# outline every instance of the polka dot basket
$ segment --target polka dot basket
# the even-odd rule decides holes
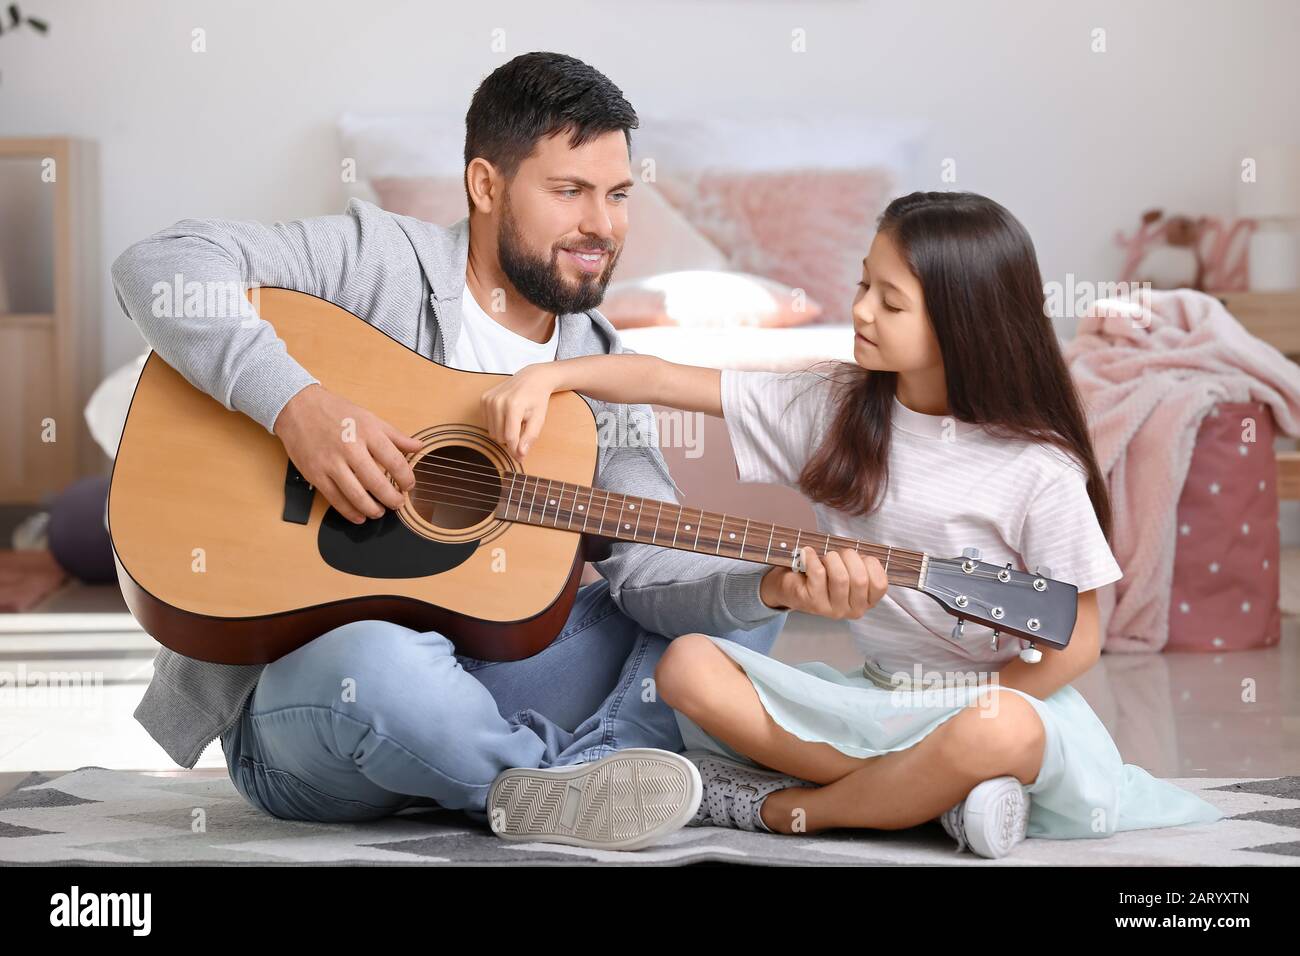
[[[1279,585],[1280,541],[1273,417],[1269,407],[1257,402],[1225,403],[1215,405],[1201,423],[1177,513],[1176,543],[1167,650],[1216,652],[1276,645],[1280,636]]]

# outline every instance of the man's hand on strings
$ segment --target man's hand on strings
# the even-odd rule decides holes
[[[338,511],[353,523],[384,516],[384,505],[395,510],[403,506],[405,495],[415,488],[415,475],[406,455],[422,448],[423,444],[372,413],[315,383],[299,391],[281,410],[272,429],[281,440],[290,459],[306,479]]]

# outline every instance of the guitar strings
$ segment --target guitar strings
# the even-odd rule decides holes
[[[467,507],[466,502],[475,505],[491,504],[495,505],[500,503],[500,498],[486,498],[482,496],[454,494],[447,499],[439,498],[425,498],[417,497],[416,500],[428,501],[435,503],[461,504]],[[931,590],[954,598],[958,597],[958,592],[935,582],[928,585]],[[920,572],[920,563],[912,566],[903,561],[890,567],[894,569]],[[578,513],[568,510],[557,508],[555,520],[559,522],[564,514],[568,514],[571,525],[573,518],[579,517]],[[746,549],[758,550],[757,544],[751,546],[745,543],[736,547],[743,560]],[[990,601],[974,597],[976,604],[984,609],[991,609],[992,605]],[[455,492],[459,490],[457,486],[435,485],[433,486]],[[765,552],[764,562],[771,562],[770,547]],[[1027,586],[1024,582],[1006,582],[1021,587]],[[990,574],[976,575],[988,578],[994,577]],[[657,539],[658,535],[657,530],[652,532],[652,536]],[[584,525],[590,515],[584,514]],[[783,563],[776,566],[784,566]],[[601,524],[603,528],[603,519]]]
[[[453,493],[443,498],[429,498],[416,495],[412,497],[416,500],[438,503],[456,504],[467,507],[472,505],[494,508],[503,501],[497,494],[486,495],[471,491],[467,492],[458,485],[450,485],[440,482],[417,482],[417,487]],[[871,545],[855,541],[855,550],[871,554],[873,549],[877,550],[880,556],[887,558],[886,551],[892,551],[889,567],[919,573],[921,563],[915,558],[909,558],[903,549],[889,549],[885,546]],[[505,501],[507,509],[513,504],[521,516],[525,507],[524,501],[527,491],[526,479],[531,476],[516,472],[510,472],[504,477],[513,485]],[[708,531],[710,536],[716,533],[719,539],[726,529],[725,520],[710,519],[707,512],[701,512],[702,518],[696,520],[697,527],[696,542]],[[582,517],[585,523],[590,521],[590,514],[595,512],[578,513],[560,504],[555,521],[559,521],[567,516],[569,525],[578,517]],[[474,474],[487,474],[482,468],[445,467],[438,470],[421,469],[422,473],[438,475],[442,473],[459,471]],[[482,481],[472,483],[489,486],[495,491],[502,487],[501,476],[494,469],[491,473],[495,480],[490,482]],[[521,490],[519,503],[512,502],[514,490],[513,484],[516,478],[525,478],[525,488]],[[604,503],[607,508],[613,496],[598,489],[588,489],[594,493],[590,500],[594,504],[601,504],[601,499],[596,495],[605,494]],[[681,517],[690,517],[682,507],[669,502],[660,502],[655,499],[643,499],[660,505],[679,509],[679,525]],[[758,544],[750,545],[746,539],[743,547],[729,542],[728,546],[737,548],[742,554],[748,550],[758,550]],[[536,512],[536,488],[528,506],[530,517]],[[778,526],[771,526],[770,538],[782,528]],[[784,529],[795,532],[796,539],[805,532],[798,529]],[[602,530],[607,519],[602,517],[599,525]],[[541,510],[543,518],[549,505],[544,505]],[[821,534],[820,537],[836,537]],[[764,552],[770,552],[770,546]],[[654,537],[659,538],[656,531]],[[457,465],[463,464],[457,460]],[[587,533],[602,533],[589,531]],[[442,458],[447,461],[455,460]]]
[[[500,498],[465,493],[457,486],[425,483],[424,487],[441,489],[452,493],[444,497],[432,498],[417,495],[411,496],[414,500],[457,505],[465,507],[493,508],[503,502]],[[761,548],[761,537],[756,537],[753,544],[745,537],[740,543],[720,541],[726,525],[718,524],[718,528],[708,528],[709,522],[699,523],[696,538],[696,546],[693,550],[704,551],[697,547],[701,539],[707,542],[715,533],[719,540],[719,547],[714,553],[720,554],[722,546],[736,550],[742,557],[748,552],[764,551],[766,560],[770,560],[772,552],[770,540],[767,548]],[[559,523],[567,520],[570,530],[594,534],[603,534],[607,519],[600,520],[596,529],[587,528],[591,512],[578,513],[567,507],[558,507],[554,519],[556,528],[560,527]],[[918,573],[921,566],[918,561],[908,559],[895,553],[889,571]],[[872,546],[862,544],[856,551],[870,555]],[[657,543],[661,533],[656,530],[651,532],[653,540],[647,543]],[[584,527],[572,528],[574,520],[583,518]],[[538,510],[534,504],[529,510],[530,517],[535,517]],[[521,501],[517,512],[522,516],[525,507]],[[552,506],[544,506],[541,517],[545,518],[545,509]],[[885,556],[885,550],[881,548],[878,556]],[[523,522],[521,516],[511,520]],[[638,529],[631,538],[635,542]],[[661,519],[656,515],[656,523]]]
[[[597,528],[593,529],[585,526],[591,522],[591,515],[599,514],[594,507],[589,511],[575,511],[572,505],[563,504],[557,495],[556,504],[537,505],[535,494],[530,501],[525,488],[518,501],[462,492],[458,486],[450,486],[438,483],[421,483],[421,487],[427,489],[440,489],[454,492],[445,501],[450,504],[475,505],[494,508],[499,504],[506,504],[504,517],[508,520],[523,521],[524,512],[534,518],[540,514],[544,520],[549,510],[554,512],[552,519],[559,528],[561,522],[566,522],[571,527],[563,530],[576,530],[588,533],[602,534],[611,517],[602,514],[597,520]],[[697,526],[694,530],[696,543],[716,538],[721,539],[722,534],[737,525],[728,526],[723,521],[706,517],[702,520],[695,519],[678,506],[668,502],[662,502],[667,507],[680,509],[676,525],[680,526],[682,518],[692,518],[691,523]],[[899,568],[918,572],[921,566],[919,559],[908,557],[895,548],[889,556],[887,546],[872,545],[862,542],[855,542],[857,552],[890,559],[889,569]],[[742,537],[745,550],[772,550],[771,543],[765,549],[760,546],[761,536],[755,534],[752,545],[747,534]],[[734,540],[735,531],[730,531],[733,541],[720,542],[729,547],[740,547]],[[662,509],[655,514],[656,529],[662,521]],[[419,499],[437,503],[444,499],[413,496]],[[667,529],[663,532],[656,530],[648,532],[657,540]],[[516,509],[517,517],[511,520],[507,514],[512,507]],[[572,528],[573,523],[578,519],[582,520],[584,527]],[[769,542],[777,536],[774,527],[769,535]],[[800,538],[803,532],[797,532],[793,535],[780,536]],[[691,530],[689,526],[683,538],[689,538]],[[816,533],[815,537],[828,537],[821,533]],[[642,514],[649,514],[648,510],[643,507]],[[661,504],[656,499],[646,500]],[[601,504],[596,498],[594,504]],[[817,550],[813,544],[807,545]],[[825,555],[824,548],[820,553]],[[675,527],[674,532],[680,533]]]
[[[492,494],[488,500],[480,500],[481,504],[494,504],[498,499],[496,493],[501,487],[503,477],[513,484],[516,478],[523,478],[526,485],[516,506],[522,514],[524,497],[527,493],[526,480],[532,476],[537,484],[529,505],[530,513],[536,509],[535,499],[541,481],[546,480],[549,484],[554,481],[511,471],[502,476],[493,468],[487,468],[443,456],[427,455],[421,460],[432,458],[445,462],[455,462],[454,466],[445,465],[432,470],[417,463],[416,469],[424,474],[438,475],[447,472],[491,476],[491,480],[474,482],[492,489]],[[808,533],[803,530],[771,524],[771,535],[781,531],[782,536],[799,538],[806,533],[839,542],[843,546],[851,546],[860,553],[864,552],[887,559],[890,567],[898,566],[908,570],[919,571],[922,554],[904,549],[866,543],[853,539],[822,533]],[[726,530],[726,515],[716,519],[700,509],[700,517],[696,522],[701,526],[696,536],[703,536],[706,530],[719,535]],[[603,504],[607,509],[614,495],[595,488],[587,489],[592,504]],[[643,499],[663,506],[679,508],[679,517],[690,517],[687,510],[670,502],[660,502],[655,499]],[[421,488],[447,488],[439,483],[416,482]],[[559,491],[561,502],[566,487]],[[565,509],[571,517],[575,516],[571,509]],[[542,508],[543,517],[548,505]],[[584,486],[574,486],[583,491]],[[510,492],[511,497],[515,489],[511,487]],[[826,554],[825,547],[820,553]],[[569,484],[561,481],[562,486]]]
[[[448,456],[429,453],[422,456],[413,466],[413,470],[422,474],[439,477],[453,471],[490,480],[465,479],[466,483],[480,485],[499,492],[507,481],[510,485],[505,501],[508,511],[517,479],[523,479],[525,488],[521,490],[520,500],[515,506],[521,515],[524,509],[523,499],[527,491],[527,480],[532,477],[538,486],[533,489],[533,497],[528,507],[530,518],[536,509],[536,495],[542,480],[552,484],[555,480],[513,471],[502,474],[493,467],[479,465]],[[923,555],[919,552],[868,543],[840,536],[775,525],[768,525],[772,534],[782,532],[783,536],[800,538],[804,533],[852,545],[855,551],[888,557],[891,568],[900,567],[906,570],[919,571]],[[504,501],[498,494],[482,494],[440,482],[424,482],[416,480],[415,488],[454,493],[444,498],[432,498],[409,496],[414,500],[465,506],[495,507]],[[563,492],[570,487],[586,493],[590,504],[603,504],[606,509],[616,494],[598,488],[573,485],[561,481],[560,504],[557,508],[556,521],[566,514],[570,523],[579,516],[584,517],[584,523],[590,520],[590,512],[580,514],[562,505]],[[694,509],[700,512],[694,523],[698,525],[696,539],[716,532],[719,538],[726,529],[726,515],[718,518],[701,509]],[[674,503],[642,498],[641,501],[653,501],[660,506],[660,515],[664,506],[678,509],[678,525],[687,514],[688,509]],[[969,576],[984,579],[993,579],[999,573],[981,570],[973,571]],[[951,559],[931,558],[931,565],[940,564],[949,568],[960,567]],[[432,459],[446,464],[429,468],[423,464]],[[548,506],[544,505],[541,511],[543,519]],[[1023,586],[1023,582],[1004,582]],[[652,532],[654,538],[658,537],[658,532]],[[823,549],[820,553],[824,555],[828,552]]]
[[[536,495],[542,480],[552,484],[556,479],[547,479],[518,472],[499,473],[493,468],[487,468],[445,456],[425,455],[421,462],[433,457],[442,462],[455,463],[430,469],[418,463],[413,467],[421,473],[439,476],[451,472],[476,475],[491,475],[491,481],[467,481],[472,484],[479,484],[498,491],[507,480],[511,485],[506,501],[507,509],[511,504],[516,479],[524,479],[525,487],[521,492],[520,500],[515,506],[521,515],[524,508],[524,496],[527,492],[527,478],[533,478],[536,483],[529,506],[530,517],[536,509]],[[816,533],[820,536],[844,542],[852,542],[856,551],[881,556],[889,556],[891,568],[895,566],[919,572],[921,566],[919,557],[910,557],[906,549],[891,549],[887,546],[870,544],[838,536]],[[494,507],[502,501],[496,494],[474,497],[463,493],[462,489],[437,482],[416,482],[417,487],[461,492],[457,503],[471,501],[480,505],[490,505]],[[715,532],[719,537],[726,529],[725,518],[712,518],[708,512],[701,511],[696,522],[699,526],[697,540],[708,531],[710,536]],[[606,508],[613,499],[613,494],[595,488],[588,488],[589,500],[594,504],[603,503],[596,495],[604,495],[603,502]],[[561,503],[557,506],[569,519],[570,524],[579,515],[570,508],[565,508],[562,503],[565,488],[561,488],[558,499]],[[973,578],[992,580],[1000,573],[978,569],[967,574]],[[961,566],[951,559],[931,558],[931,564],[954,569]],[[640,499],[679,509],[679,525],[681,517],[689,517],[686,509],[669,502],[660,502],[656,499]],[[773,532],[780,531],[793,532],[796,539],[803,534],[803,530],[772,525]],[[1003,582],[1022,587],[1027,586],[1025,582]],[[548,505],[543,505],[541,512],[544,519]],[[589,513],[583,513],[584,521],[589,521]],[[557,511],[556,521],[561,520],[561,513]],[[441,499],[417,499],[436,502]],[[563,486],[569,486],[568,482],[559,482]],[[585,486],[571,486],[582,490]],[[920,555],[917,551],[910,555]],[[604,518],[600,523],[603,529]],[[827,554],[824,548],[820,553]]]
[[[590,513],[573,511],[565,507],[557,507],[552,516],[553,525],[540,525],[584,533],[600,535],[609,533],[604,530],[609,519],[598,520],[595,527],[590,527]],[[421,496],[411,496],[414,500],[468,507],[493,507],[502,503],[502,499],[463,494],[454,486],[434,485],[452,493],[444,497],[432,498]],[[761,536],[751,540],[719,542],[720,548],[713,553],[722,553],[722,549],[738,552],[742,557],[763,550],[767,560],[773,556],[772,547],[763,548]],[[723,527],[711,530],[700,523],[695,548],[687,549],[707,553],[707,543],[715,537],[719,538]],[[890,573],[905,571],[920,572],[920,563],[897,558],[890,565]],[[505,520],[531,524],[522,517],[527,510],[529,517],[536,518],[541,509],[534,508],[530,511],[524,506],[520,506],[518,518]],[[663,531],[646,531],[651,539],[642,543],[658,544],[667,530],[666,526]],[[639,528],[629,540],[638,541]],[[690,539],[688,534],[681,537],[683,541]],[[775,552],[775,556],[780,557],[782,552]],[[704,548],[697,547],[701,543],[706,544]]]
[[[843,546],[888,559],[891,568],[897,564],[910,570],[919,571],[922,555],[918,552],[882,545],[873,544],[840,536],[777,525],[767,525],[773,535],[780,533],[785,537],[794,537],[798,539],[805,535],[841,542]],[[473,482],[496,489],[500,488],[503,479],[513,484],[516,478],[522,478],[526,484],[528,478],[533,478],[536,482],[557,480],[537,477],[518,472],[508,472],[503,476],[493,468],[487,468],[444,456],[426,455],[420,461],[435,458],[441,461],[454,462],[456,467],[445,466],[435,471],[415,466],[421,473],[437,475],[441,472],[458,472],[486,476],[490,475],[492,480]],[[692,509],[700,511],[700,517],[695,522],[700,525],[699,535],[703,535],[705,528],[720,535],[726,528],[725,515],[717,519],[701,509]],[[614,499],[614,494],[600,489],[581,486],[570,486],[587,493],[593,505],[603,503],[606,508]],[[689,517],[685,508],[670,502],[661,502],[656,499],[641,499],[672,508],[678,508],[681,517]],[[449,486],[436,483],[417,482],[418,486],[428,488],[445,488]],[[533,508],[535,508],[536,488],[533,494]],[[523,510],[522,494],[518,508]],[[491,496],[491,502],[497,501],[497,497]],[[560,490],[561,499],[565,489]]]
[[[491,480],[472,482],[494,488],[500,487],[503,479],[513,483],[516,478],[526,479],[531,478],[538,482],[554,480],[519,472],[507,472],[503,475],[493,467],[477,465],[454,458],[442,455],[426,454],[412,467],[421,473],[438,475],[439,472],[419,467],[423,462],[432,459],[454,464],[455,467],[443,466],[442,471],[457,471],[467,474],[472,474],[487,477]],[[584,489],[584,486],[572,486],[593,494],[603,494],[605,504],[613,500],[613,493],[595,488]],[[791,528],[779,525],[771,525],[775,530],[792,533],[796,535],[804,533],[803,529]],[[652,501],[681,509],[683,516],[687,509],[669,502],[660,502],[656,499],[641,499],[645,501]],[[908,553],[907,549],[893,548],[893,552],[903,559]],[[845,537],[833,535],[829,537],[842,541],[851,541],[862,543]],[[709,513],[701,510],[700,522],[705,522]],[[887,545],[871,545],[882,550],[891,550]],[[931,558],[932,563],[938,561],[946,562],[950,559]],[[986,576],[993,577],[996,573],[982,572]],[[919,557],[920,552],[909,552]],[[826,537],[825,533],[816,533],[820,536]],[[560,482],[561,485],[568,485],[568,482]]]
[[[786,525],[773,524],[768,526],[787,537],[799,537],[805,534],[818,537],[826,537],[831,540],[854,546],[854,550],[879,551],[880,555],[891,555],[891,567],[894,561],[902,562],[912,570],[920,570],[920,553],[909,549],[893,548],[888,545],[876,545],[840,535],[827,535],[823,532],[807,532],[801,528],[791,528]],[[442,462],[454,463],[456,467],[442,466],[442,471],[458,471],[475,475],[490,476],[490,480],[480,481],[476,484],[488,485],[495,489],[505,480],[513,482],[517,477],[524,480],[532,479],[539,482],[556,480],[520,472],[507,472],[503,475],[493,467],[482,466],[443,455],[426,454],[416,464],[415,469],[424,473],[439,473],[421,469],[419,464],[429,459],[436,459]],[[614,493],[598,488],[587,488],[581,485],[570,485],[561,480],[559,485],[567,485],[583,490],[593,496],[602,495],[603,499],[591,497],[591,502],[606,505],[614,500]],[[710,512],[699,509],[692,509],[700,513],[697,522],[702,528],[715,523],[720,526],[709,530],[721,532],[725,529],[724,519],[710,518]],[[992,571],[976,570],[969,575],[975,578],[991,579],[996,578],[998,572]],[[685,507],[668,502],[660,502],[655,498],[642,498],[642,501],[651,501],[679,509],[682,516],[687,516]],[[945,567],[959,567],[951,558],[930,558],[931,564],[943,563]],[[559,496],[563,498],[563,487]],[[523,502],[518,506],[523,510]]]

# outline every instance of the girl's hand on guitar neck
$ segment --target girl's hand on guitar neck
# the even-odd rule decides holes
[[[423,444],[367,410],[315,383],[299,391],[282,409],[273,426],[294,465],[337,511],[353,523],[362,523],[366,517],[379,518],[385,514],[383,505],[396,510],[404,504],[404,494],[414,488],[414,473],[405,454],[420,450]]]
[[[886,572],[877,558],[860,554],[852,549],[832,550],[821,556],[812,547],[803,547],[806,569],[803,573],[787,568],[773,568],[764,575],[760,583],[760,599],[771,608],[793,609],[837,620],[860,618],[885,595],[888,585]]]

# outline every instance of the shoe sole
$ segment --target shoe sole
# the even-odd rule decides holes
[[[513,768],[498,775],[489,792],[486,809],[493,831],[504,840],[552,842],[592,849],[635,850],[654,843],[667,834],[678,829],[694,816],[704,792],[697,768],[680,755],[666,751],[634,748],[621,751],[598,761],[562,769]]]
[[[966,799],[963,822],[968,844],[973,853],[986,858],[997,859],[1007,855],[1015,845],[1026,838],[1029,799],[1017,777],[1006,776],[982,782],[973,789]]]

